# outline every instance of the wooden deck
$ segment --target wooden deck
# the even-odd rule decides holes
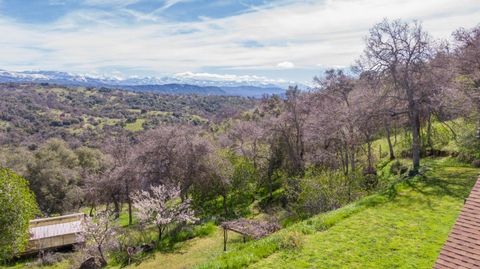
[[[475,268],[480,268],[480,178],[479,178],[465,202],[464,206],[458,217],[456,222],[452,229],[448,238],[442,249],[440,254],[433,268],[438,269],[451,269],[462,268],[466,269]]]
[[[76,244],[77,243],[77,236],[81,229],[81,225],[85,215],[82,213],[78,214],[74,214],[56,217],[31,220],[29,227],[30,237],[28,245],[26,249],[25,254],[37,252],[41,250],[61,247]]]

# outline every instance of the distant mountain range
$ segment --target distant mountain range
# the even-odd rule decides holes
[[[272,94],[283,95],[288,87],[289,83],[275,84],[262,81],[257,81],[253,79],[243,80],[201,79],[187,76],[155,77],[135,77],[125,78],[105,76],[84,75],[53,71],[10,71],[0,70],[0,83],[19,83],[23,82],[42,83],[47,83],[68,86],[101,87],[126,89],[126,90],[150,92],[174,94],[224,95],[252,97],[259,97]],[[307,88],[303,85],[298,85],[302,88]]]

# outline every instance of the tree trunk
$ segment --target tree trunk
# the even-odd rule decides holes
[[[412,155],[413,169],[416,173],[417,172],[420,166],[420,146],[421,148],[420,141],[420,123],[419,112],[415,109],[413,109],[411,118],[412,138]]]
[[[269,192],[269,200],[272,201],[273,199],[273,186],[272,177],[270,174],[268,178]]]
[[[158,226],[158,234],[157,243],[160,244],[162,238],[163,228],[162,226]]]
[[[393,145],[396,146],[397,142],[397,131],[398,131],[395,123],[394,126],[394,141]]]
[[[368,138],[367,141],[367,155],[368,167],[369,169],[373,168],[372,151],[372,143],[370,138]]]
[[[338,148],[339,153],[338,154],[341,161],[341,167],[345,175],[346,175],[345,168],[345,163],[343,149],[343,144],[342,146]]]
[[[117,198],[115,197],[113,197],[114,209],[115,220],[116,219],[118,219],[120,215],[120,204]]]
[[[92,217],[93,217],[93,211],[96,207],[95,204],[92,204],[90,209],[89,216]]]
[[[276,158],[272,156],[271,155],[271,159],[270,158],[267,174],[268,185],[269,197],[269,198],[270,203],[273,199],[273,178],[272,180],[274,169],[274,161],[272,158]]]
[[[345,144],[345,175],[348,175],[349,173],[349,155],[348,144]]]
[[[132,203],[130,198],[128,198],[128,207],[129,221],[129,225],[132,225],[133,223],[132,208]]]
[[[348,184],[347,188],[348,192],[348,203],[350,203],[352,199],[351,197],[352,195],[351,196],[352,190],[352,177],[348,175],[346,175],[347,179],[347,184]]]
[[[480,118],[477,122],[477,139],[480,140]]]
[[[223,199],[223,203],[224,215],[226,219],[228,213],[227,204],[227,196],[225,192],[224,194],[222,194]]]
[[[394,150],[393,147],[391,139],[391,133],[390,126],[387,122],[386,126],[387,138],[387,140],[389,148],[389,154],[390,160],[394,160],[395,158]]]
[[[431,114],[428,115],[427,124],[427,135],[426,133],[427,146],[429,149],[433,149],[433,145],[431,137],[432,130],[431,115]]]
[[[356,159],[354,146],[352,144],[351,149],[351,155],[350,160],[351,166],[351,170],[353,173],[356,169]]]
[[[97,247],[100,255],[100,262],[101,267],[105,267],[107,264],[103,251],[102,247],[100,245]]]
[[[132,202],[130,196],[130,188],[128,180],[127,179],[125,183],[126,191],[126,195],[128,207],[129,225],[132,225],[133,221],[132,212]]]

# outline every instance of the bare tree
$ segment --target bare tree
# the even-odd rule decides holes
[[[474,28],[469,30],[462,28],[454,32],[455,43],[454,56],[454,65],[456,73],[459,75],[455,81],[456,83],[470,99],[473,104],[477,114],[477,136],[480,140],[480,25]]]
[[[360,115],[356,110],[354,96],[352,94],[355,89],[356,81],[341,70],[332,70],[325,71],[325,75],[322,79],[317,77],[314,79],[318,86],[317,90],[313,95],[312,102],[311,125],[310,133],[312,138],[316,137],[316,141],[324,140],[324,147],[319,149],[325,154],[328,153],[328,148],[333,149],[341,163],[344,174],[348,175],[350,171],[355,171],[357,160],[356,156],[360,142],[360,135],[357,122]],[[320,133],[322,137],[319,137]]]
[[[305,104],[302,94],[298,88],[299,87],[291,87],[286,91],[287,98],[284,103],[284,111],[274,126],[274,129],[278,134],[281,139],[284,146],[286,154],[288,157],[285,163],[288,165],[288,172],[292,175],[303,175],[305,167],[305,150],[304,127],[309,106]]]
[[[407,113],[412,134],[412,152],[413,166],[414,170],[418,170],[420,163],[420,154],[421,146],[420,142],[421,108],[422,97],[427,85],[424,85],[422,80],[427,72],[427,64],[434,56],[429,35],[424,31],[419,23],[408,24],[399,20],[391,21],[385,20],[371,28],[369,36],[366,39],[366,48],[363,57],[359,64],[367,70],[375,72],[381,76],[389,82],[389,90],[392,98],[406,103],[406,110],[397,112],[398,113]]]
[[[209,140],[201,136],[200,131],[196,128],[185,126],[178,126],[176,127],[162,127],[149,131],[141,138],[136,150],[138,154],[136,161],[140,166],[139,170],[146,183],[155,185],[162,184],[178,185],[181,190],[181,198],[184,199],[188,198],[190,188],[197,178],[206,172],[206,168],[205,160],[211,150],[211,144]]]

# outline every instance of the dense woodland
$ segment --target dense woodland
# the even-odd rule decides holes
[[[385,20],[373,26],[366,38],[364,52],[351,70],[329,70],[314,78],[315,88],[307,92],[293,87],[288,89],[285,96],[267,96],[259,100],[221,96],[161,95],[102,89],[70,89],[49,85],[2,85],[0,92],[0,164],[25,178],[34,194],[42,217],[84,210],[101,221],[107,221],[98,214],[106,210],[115,220],[126,207],[128,224],[156,227],[158,243],[167,231],[177,231],[189,223],[219,222],[249,216],[261,212],[285,226],[313,215],[339,208],[366,195],[388,187],[377,171],[387,162],[394,163],[394,172],[407,178],[422,173],[422,158],[429,156],[453,156],[464,162],[480,165],[480,142],[477,131],[480,125],[480,27],[453,32],[453,43],[435,39],[422,29],[421,24]],[[102,265],[109,261],[98,247],[90,252],[99,255]],[[395,159],[410,159],[410,166],[406,166]],[[89,233],[98,234],[94,223]],[[112,243],[112,251],[118,251],[118,245]]]

